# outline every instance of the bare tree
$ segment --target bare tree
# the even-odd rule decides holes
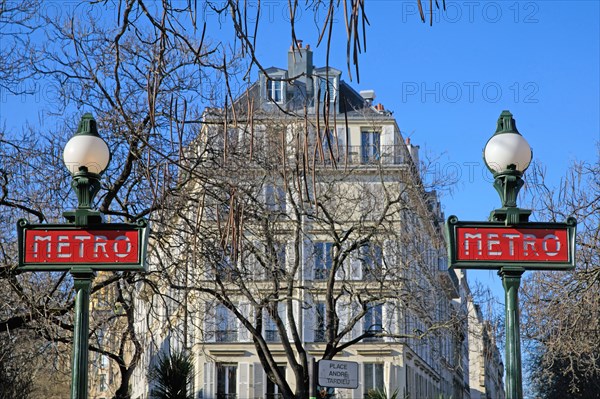
[[[564,395],[575,397],[596,397],[600,384],[600,361],[598,354],[600,331],[600,290],[599,243],[600,188],[598,181],[600,165],[597,161],[593,163],[580,162],[574,163],[555,189],[546,184],[545,169],[538,164],[533,172],[532,195],[536,212],[541,220],[563,221],[570,215],[575,216],[578,222],[576,242],[577,248],[576,269],[570,272],[555,272],[531,273],[525,281],[523,292],[524,331],[528,339],[533,341],[534,356],[536,360],[531,365],[537,389],[550,399]]]

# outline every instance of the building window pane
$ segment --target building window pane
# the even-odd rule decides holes
[[[366,313],[363,319],[363,331],[365,332],[369,331],[372,332],[377,333],[382,331],[383,323],[382,313],[383,305],[381,304],[376,304],[368,308]],[[381,337],[371,337],[366,340],[381,340]]]
[[[237,320],[234,314],[222,304],[218,304],[216,308],[216,323],[215,340],[218,342],[236,342],[238,339]]]
[[[384,365],[381,363],[363,363],[363,383],[365,396],[369,394],[369,392],[374,390],[383,391],[384,387],[383,372],[384,374]]]
[[[380,245],[372,243],[367,244],[359,249],[359,258],[361,263],[363,279],[366,280],[376,280],[382,278],[383,251]]]
[[[331,76],[328,77],[324,76],[317,76],[317,93],[320,104],[324,102],[328,99],[330,103],[336,101],[337,97],[336,85],[336,81],[335,77]]]
[[[361,134],[361,162],[364,164],[369,163],[380,160],[380,133],[378,132],[363,131]]]
[[[237,364],[217,364],[217,399],[236,399],[237,371]]]
[[[314,272],[314,280],[320,280],[327,279],[330,271],[332,267],[332,262],[333,258],[332,254],[333,248],[333,243],[327,242],[317,242],[313,244],[313,252],[315,261]]]
[[[273,101],[279,103],[283,102],[283,88],[284,82],[275,80],[267,79],[267,93],[268,99]]]
[[[325,342],[325,329],[326,324],[325,305],[322,301],[315,304],[315,323],[314,338],[314,342]]]
[[[266,399],[282,399],[283,397],[281,393],[280,394],[280,389],[278,385],[273,381],[269,378],[267,378],[266,395]],[[286,368],[286,367],[282,365],[277,366],[277,367],[281,375],[283,375],[285,380]]]

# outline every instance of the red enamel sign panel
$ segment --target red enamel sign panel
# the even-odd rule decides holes
[[[89,228],[76,226],[68,224],[30,224],[25,221],[21,221],[17,224],[19,237],[19,268],[24,270],[53,271],[69,270],[73,267],[88,267],[94,270],[144,270],[148,235],[149,230],[145,222],[134,224],[125,223],[99,224]]]
[[[537,262],[568,262],[568,235],[566,229],[546,229],[508,228],[491,227],[487,228],[459,227],[456,232],[457,246],[457,260],[481,260]]]
[[[551,223],[529,222],[517,225],[507,226],[501,222],[462,222],[453,216],[449,218],[446,224],[446,231],[448,244],[449,264],[452,268],[496,269],[511,266],[527,269],[550,270],[563,270],[575,268],[575,246],[576,220],[570,217],[566,223]]]
[[[25,262],[30,263],[63,263],[67,262],[80,263],[139,263],[139,239],[137,230],[123,231],[111,230],[28,230],[25,233]]]

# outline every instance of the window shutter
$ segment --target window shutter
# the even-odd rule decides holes
[[[400,277],[402,272],[402,268],[399,264],[398,251],[398,247],[397,243],[393,240],[385,240],[383,246],[383,260],[382,271],[386,277],[386,279],[390,279]]]
[[[261,363],[254,363],[253,372],[253,383],[254,387],[253,398],[262,398],[264,395],[263,380],[264,372]]]
[[[285,330],[288,337],[289,338],[291,338],[291,330],[289,322],[287,318],[287,303],[285,302],[280,302],[278,305],[278,313],[279,317],[282,321],[285,326]]]
[[[363,318],[362,318],[355,322],[355,323],[352,328],[352,339],[354,339],[360,336],[362,332],[362,324],[364,319],[364,315]],[[350,307],[351,309],[351,313],[350,317],[353,318],[360,313],[361,309],[359,304],[355,302],[353,302]]]
[[[239,398],[249,398],[253,397],[253,392],[250,392],[250,374],[252,366],[248,363],[239,363],[239,369],[240,371],[238,380],[239,382]]]
[[[313,302],[312,306],[304,310],[304,342],[314,342],[314,338],[315,320],[316,320],[315,315],[315,306]]]
[[[211,362],[206,362],[208,363],[204,363],[204,399],[210,399],[214,398],[215,394],[214,388],[215,384],[215,364]]]
[[[250,341],[250,333],[244,325],[241,320],[237,319],[239,334],[238,332],[239,342],[246,342]],[[251,320],[250,313],[250,303],[239,303],[239,309],[244,318]]]
[[[383,322],[385,330],[393,334],[396,334],[398,330],[397,327],[398,324],[397,319],[396,304],[393,302],[388,302],[384,304],[383,313]],[[390,338],[386,338],[386,340],[393,340]]]
[[[347,327],[350,319],[351,311],[350,303],[345,301],[339,301],[336,305],[336,311],[338,315],[340,322],[340,330],[341,330]],[[341,341],[349,341],[352,336],[352,331],[351,331],[343,337]]]
[[[303,247],[302,252],[303,260],[302,264],[304,268],[303,271],[304,280],[313,280],[314,260],[314,254],[313,256],[314,245],[312,241],[305,239],[303,242]]]
[[[356,250],[351,253],[349,257],[350,271],[350,275],[352,280],[360,280],[363,278],[362,275],[362,265],[359,258],[359,251],[361,250]]]
[[[353,391],[353,397],[358,398],[363,398],[364,390],[364,364],[359,362],[358,367],[359,378],[358,379],[359,381],[358,388]]]
[[[214,309],[211,310],[211,303],[208,302],[204,304],[205,310],[204,325],[204,329],[203,333],[205,342],[215,342],[215,333],[217,321]]]

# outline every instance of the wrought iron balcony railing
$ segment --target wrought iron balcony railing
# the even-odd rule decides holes
[[[281,342],[281,338],[278,331],[276,330],[265,330],[265,340],[268,342]]]
[[[215,341],[218,342],[237,342],[238,340],[238,331],[236,330],[219,330],[215,331]]]
[[[318,329],[314,330],[314,342],[325,342],[325,331],[322,329]]]

